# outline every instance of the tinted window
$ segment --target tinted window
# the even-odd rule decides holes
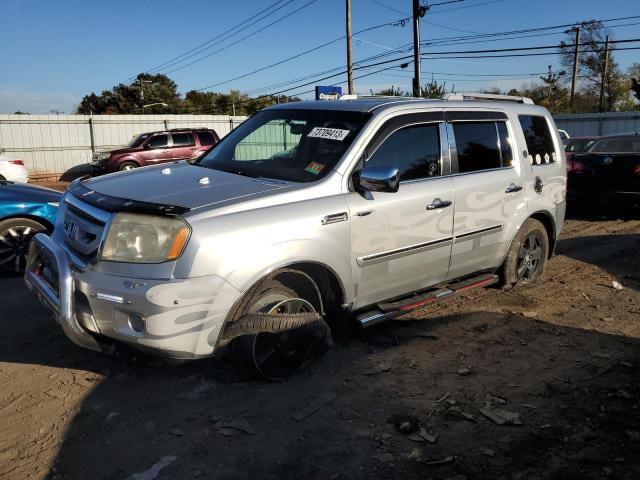
[[[164,134],[162,135],[157,135],[152,137],[147,143],[151,149],[166,147],[168,144],[168,135]]]
[[[419,125],[404,128],[393,133],[385,140],[367,161],[365,165],[390,165],[399,168],[401,180],[409,180],[437,176],[441,175],[439,129],[437,125]]]
[[[458,172],[463,173],[498,168],[502,166],[499,137],[495,122],[484,122],[480,123],[457,123],[453,125],[458,157]]]
[[[520,115],[519,119],[525,138],[528,152],[530,156],[531,162],[537,164],[553,162],[556,160],[556,156],[552,136],[547,122],[545,118],[541,116],[528,116]]]
[[[640,137],[615,137],[611,138],[607,138],[597,141],[593,146],[590,151],[600,153],[614,152],[627,153],[640,153]]]
[[[215,143],[215,139],[214,135],[210,132],[206,131],[201,131],[203,132],[198,132],[198,135],[200,140],[200,144],[204,146],[212,145]]]
[[[188,132],[182,133],[173,133],[172,136],[173,142],[173,146],[177,147],[182,146],[187,146],[194,145],[194,140],[192,134]]]
[[[142,135],[134,136],[133,139],[126,145],[125,146],[129,148],[136,148],[140,146],[148,137],[149,139],[149,134],[140,134]]]
[[[594,140],[588,139],[570,139],[566,141],[564,150],[567,152],[572,152],[577,153],[582,152],[586,152],[590,146],[594,144]]]

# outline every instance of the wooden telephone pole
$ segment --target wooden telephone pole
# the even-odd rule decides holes
[[[580,41],[580,37],[581,29],[578,25],[575,29],[575,43],[573,65],[572,82],[570,96],[570,106],[573,106],[576,89],[578,69],[579,53]]]
[[[599,104],[599,111],[602,112],[604,111],[604,105],[605,87],[607,78],[609,62],[609,36],[607,35],[605,42],[604,65],[603,65],[601,81],[600,95]]]
[[[348,93],[353,96],[354,93],[353,77],[352,62],[352,48],[351,13],[351,0],[346,0],[346,26],[347,48],[347,64],[348,86]]]

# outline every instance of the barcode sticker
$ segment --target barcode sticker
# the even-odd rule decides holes
[[[343,141],[350,132],[349,130],[341,129],[318,127],[314,127],[308,135],[308,137],[314,138],[331,139],[329,140]]]

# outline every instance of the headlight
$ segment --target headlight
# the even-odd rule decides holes
[[[178,258],[182,253],[189,237],[190,229],[186,222],[178,219],[147,215],[123,213],[117,213],[113,219],[108,232],[101,256],[102,260],[110,261],[140,263],[160,263]]]
[[[97,156],[97,160],[99,161],[108,159],[111,155],[111,153],[109,152],[99,152]]]

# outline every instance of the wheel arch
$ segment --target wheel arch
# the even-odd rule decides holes
[[[551,258],[555,249],[556,243],[556,228],[554,219],[551,213],[544,210],[539,211],[535,212],[528,217],[540,221],[545,228],[548,236],[549,241],[548,258]]]
[[[335,314],[341,310],[346,298],[346,291],[342,280],[339,276],[332,268],[325,264],[319,262],[307,261],[298,261],[276,267],[263,272],[249,287],[244,289],[240,297],[229,310],[221,331],[224,331],[227,323],[237,315],[241,308],[243,308],[245,301],[261,283],[268,278],[273,278],[284,272],[299,272],[308,278],[312,280],[314,284],[322,303],[321,308],[329,315]]]

